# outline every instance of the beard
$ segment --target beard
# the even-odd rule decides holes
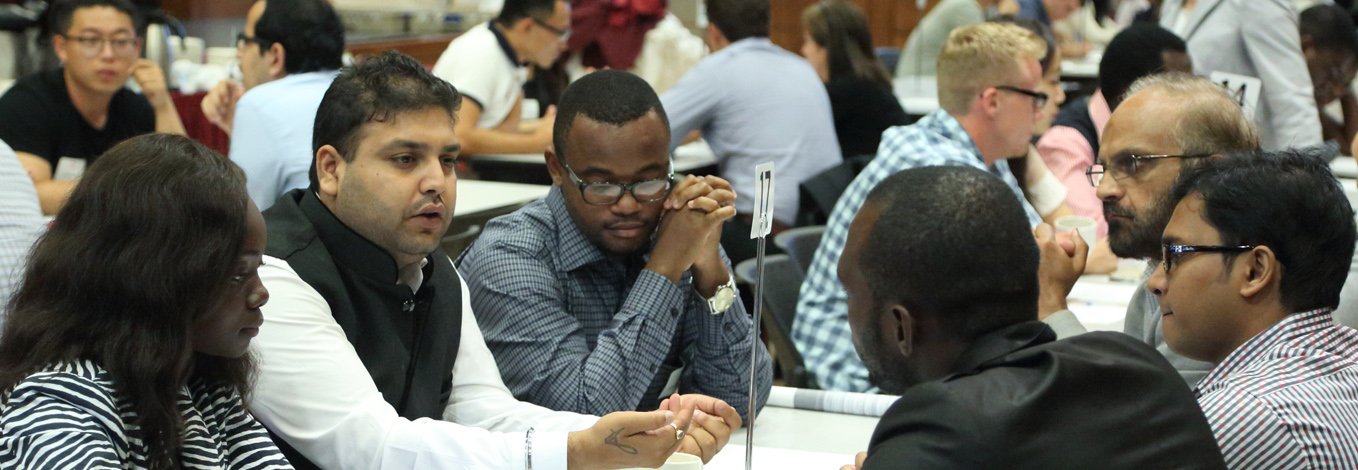
[[[1162,195],[1148,208],[1140,212],[1122,208],[1115,203],[1105,201],[1103,208],[1108,224],[1108,236],[1110,247],[1114,254],[1121,258],[1148,259],[1157,259],[1161,252],[1161,240],[1164,230],[1173,214],[1176,203],[1167,195]],[[1125,219],[1114,219],[1113,216],[1125,217]]]
[[[920,383],[922,379],[909,368],[897,349],[889,347],[886,342],[877,331],[864,331],[865,339],[860,339],[859,335],[854,335],[854,342],[856,350],[869,373],[869,381],[885,393],[893,395],[900,395],[910,388]]]

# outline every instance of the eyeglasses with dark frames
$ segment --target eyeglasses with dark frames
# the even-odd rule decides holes
[[[571,33],[570,28],[563,29],[557,28],[538,18],[531,18],[533,22],[557,36],[560,41],[568,41]]]
[[[243,48],[248,43],[257,44],[262,50],[270,47],[277,42],[257,37],[258,36],[248,36],[243,32],[237,33],[236,44],[237,49]]]
[[[1033,99],[1036,108],[1043,108],[1049,99],[1049,95],[1047,93],[1036,91],[1005,85],[995,86],[996,89],[1021,94],[1029,97]]]
[[[1184,253],[1236,253],[1250,250],[1256,247],[1255,245],[1221,246],[1222,245],[1162,245],[1162,263],[1165,269],[1166,276],[1168,275],[1176,259]]]
[[[664,178],[654,179],[627,184],[611,183],[595,183],[582,181],[566,163],[558,160],[567,171],[570,178],[578,187],[584,201],[592,205],[612,205],[620,201],[623,195],[630,192],[635,200],[642,203],[662,200],[668,196],[673,186],[674,175],[672,167]]]
[[[1204,158],[1212,156],[1212,154],[1188,154],[1184,155],[1127,155],[1123,158],[1113,157],[1111,166],[1100,163],[1096,163],[1088,167],[1085,172],[1090,185],[1098,187],[1102,179],[1106,175],[1118,180],[1134,175],[1139,171],[1139,161],[1148,160],[1174,158]]]
[[[120,37],[108,38],[96,36],[72,36],[61,34],[62,37],[74,42],[82,53],[87,57],[91,58],[98,57],[107,45],[116,56],[127,57],[136,56],[137,48],[140,44],[140,37]]]

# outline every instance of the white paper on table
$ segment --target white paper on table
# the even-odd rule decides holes
[[[899,397],[891,395],[885,395],[805,389],[777,386],[773,386],[767,402],[767,406],[866,416],[881,417]]]
[[[855,455],[849,454],[836,454],[761,447],[755,447],[753,461],[753,469],[785,470],[792,469],[807,469],[830,470],[853,464]],[[745,446],[730,444],[723,448],[711,461],[704,465],[704,470],[745,470]]]

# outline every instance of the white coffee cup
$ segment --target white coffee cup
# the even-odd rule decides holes
[[[1066,216],[1057,219],[1054,224],[1055,229],[1060,232],[1063,231],[1076,230],[1080,236],[1091,250],[1095,243],[1097,232],[1097,223],[1091,218],[1083,216]]]
[[[659,470],[702,470],[703,463],[700,457],[689,454],[679,453],[676,452],[669,457]],[[631,470],[650,470],[637,468],[639,469],[628,469]]]

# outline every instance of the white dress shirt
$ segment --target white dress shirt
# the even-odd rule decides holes
[[[567,433],[592,427],[598,417],[555,411],[515,400],[505,385],[473,315],[467,285],[462,281],[462,333],[452,380],[452,393],[442,421],[423,419],[411,421],[401,417],[383,398],[339,325],[335,322],[327,301],[283,260],[266,256],[259,274],[271,297],[263,309],[265,322],[251,345],[259,360],[258,382],[249,410],[271,430],[312,461],[325,469],[525,469],[525,431],[533,427],[532,468],[538,470],[566,469],[567,463]]]

